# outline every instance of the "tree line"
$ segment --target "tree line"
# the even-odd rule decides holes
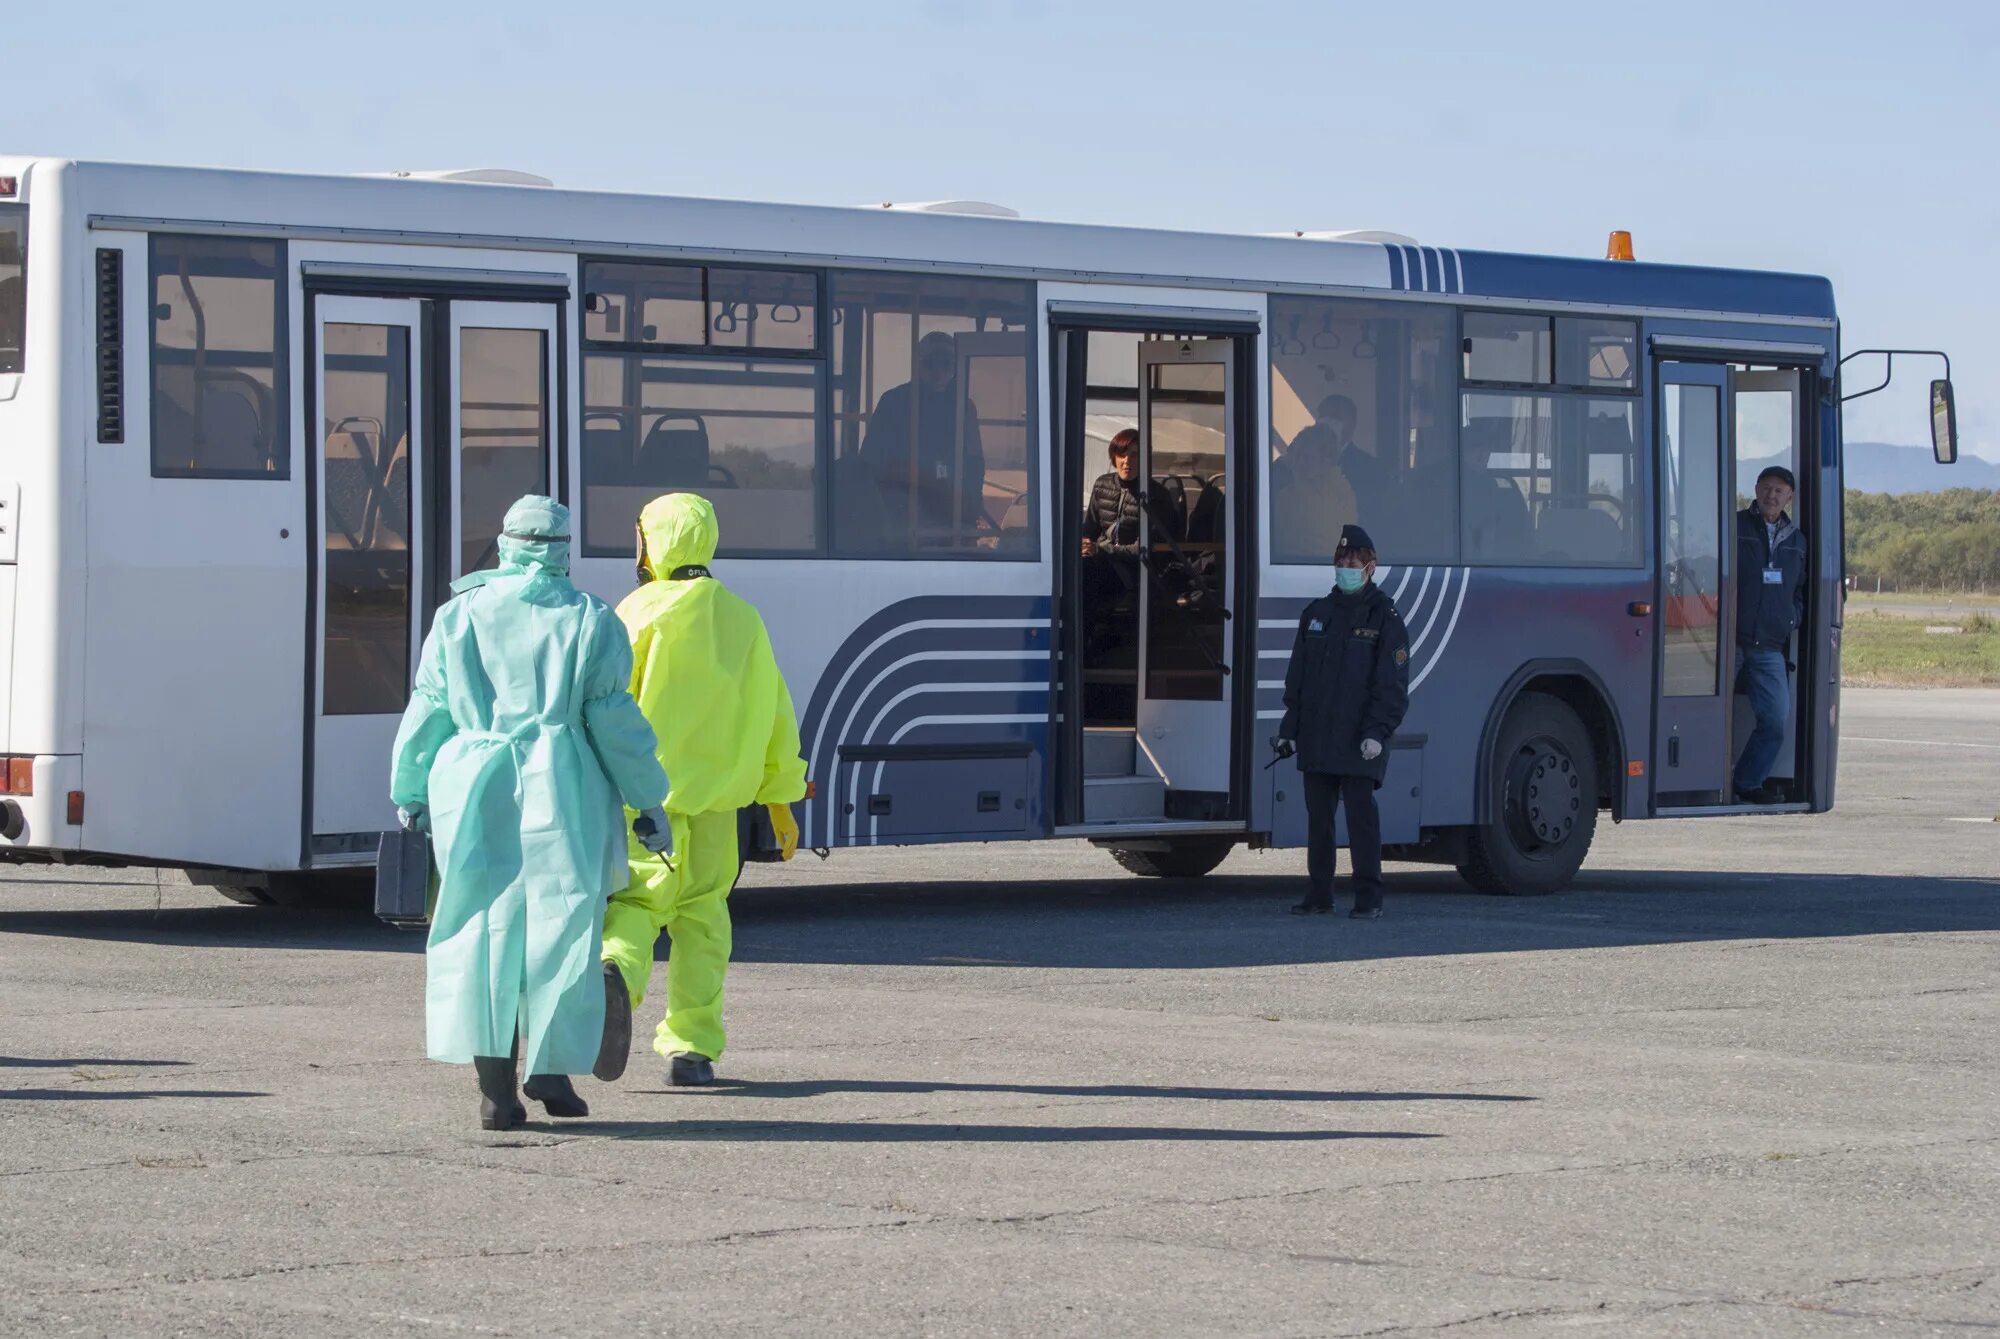
[[[2000,490],[1955,488],[1933,493],[1873,494],[1848,490],[1845,500],[1845,548],[1847,569],[1857,589],[1894,591],[2000,592]]]

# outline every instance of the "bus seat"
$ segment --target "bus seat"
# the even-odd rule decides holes
[[[1223,504],[1225,494],[1223,474],[1215,474],[1203,481],[1200,494],[1191,508],[1186,524],[1186,540],[1190,543],[1204,544],[1221,542],[1224,537],[1225,524]]]
[[[664,487],[700,487],[711,482],[709,463],[709,440],[705,422],[698,414],[669,413],[659,416],[648,430],[636,454],[635,467],[639,482]]]
[[[1188,485],[1192,482],[1198,489],[1200,481],[1193,476],[1168,475],[1155,478],[1149,493],[1153,501],[1151,507],[1153,522],[1156,527],[1155,538],[1163,534],[1177,543],[1185,543],[1188,512]]]
[[[586,483],[592,485],[626,485],[633,481],[633,455],[632,434],[617,415],[593,414],[585,416],[582,431],[583,472]]]
[[[1615,561],[1625,556],[1625,539],[1623,531],[1612,517],[1600,509],[1571,502],[1551,504],[1542,508],[1536,527],[1536,551],[1543,556],[1565,558],[1580,562],[1595,563]]]

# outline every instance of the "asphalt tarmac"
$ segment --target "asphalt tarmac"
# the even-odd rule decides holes
[[[421,940],[356,914],[243,908],[145,871],[0,872],[0,1333],[50,1335],[1143,1334],[1488,1336],[1587,1330],[1622,1335],[1963,1334],[2000,1331],[2000,692],[1847,691],[1838,807],[1834,814],[1606,825],[1575,889],[1543,900],[1477,897],[1445,872],[1393,865],[1385,919],[1293,918],[1302,853],[1239,854],[1196,883],[1141,881],[1077,843],[910,848],[753,870],[739,894],[728,1050],[714,1090],[671,1090],[648,1050],[660,977],[626,1079],[581,1083],[592,1117],[482,1135],[471,1072],[423,1058]]]

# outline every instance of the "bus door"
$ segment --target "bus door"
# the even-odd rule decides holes
[[[1233,755],[1229,620],[1232,598],[1233,508],[1227,505],[1234,467],[1233,342],[1225,338],[1178,338],[1143,342],[1139,350],[1140,479],[1145,487],[1138,625],[1137,743],[1166,782],[1169,818],[1210,819],[1227,816]]]
[[[555,305],[319,295],[314,299],[312,384],[319,446],[313,462],[318,543],[312,618],[315,651],[309,758],[310,859],[319,864],[371,858],[377,836],[396,822],[387,791],[394,734],[409,697],[423,635],[455,577],[497,562],[497,542],[505,508],[525,492],[554,493],[553,440]]]
[[[1657,543],[1658,712],[1651,771],[1656,810],[1730,804],[1734,632],[1732,624],[1733,451],[1726,366],[1663,362],[1657,364],[1659,471]]]

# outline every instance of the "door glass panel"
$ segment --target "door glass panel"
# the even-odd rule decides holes
[[[1153,532],[1147,630],[1145,697],[1156,700],[1219,700],[1223,699],[1224,605],[1227,588],[1226,503],[1228,424],[1226,367],[1220,363],[1156,364],[1149,368],[1147,443]]]
[[[1719,693],[1720,568],[1722,480],[1721,475],[1720,390],[1712,386],[1663,386],[1663,427],[1666,463],[1662,505],[1663,580],[1665,600],[1663,627],[1663,695],[1670,697],[1706,697]]]
[[[402,711],[409,683],[411,560],[409,540],[411,493],[409,333],[406,327],[328,322],[322,336],[324,475],[325,638],[322,666],[326,715],[382,714]]]
[[[497,564],[497,540],[506,509],[522,495],[548,492],[549,413],[546,398],[546,338],[541,330],[467,327],[460,332],[458,424],[459,438],[460,572],[469,572]]]

